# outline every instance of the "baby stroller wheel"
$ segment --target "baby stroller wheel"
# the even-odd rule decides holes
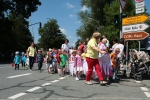
[[[137,81],[141,81],[142,79],[142,74],[137,74],[136,76],[135,74],[135,78]]]
[[[134,75],[132,74],[134,73],[130,73],[130,78],[133,78]]]

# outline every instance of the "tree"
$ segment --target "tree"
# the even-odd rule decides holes
[[[107,3],[108,5],[109,3],[109,7],[114,0],[81,0],[81,5],[84,6],[88,7],[89,9],[89,10],[84,12],[82,11],[78,13],[79,19],[80,19],[82,23],[81,27],[77,29],[77,36],[81,37],[81,40],[85,40],[86,38],[90,38],[92,36],[93,32],[98,31],[102,33],[103,31],[103,30],[106,20],[104,16],[104,12],[103,9]]]
[[[66,38],[67,37],[63,34],[62,33],[59,28],[59,25],[57,24],[57,20],[53,19],[51,19],[45,24],[43,25],[45,26],[39,29],[39,35],[42,37],[39,39],[39,43],[38,43],[41,48],[44,48],[44,50],[48,50],[50,48],[60,48],[62,44],[62,42],[63,44]]]
[[[32,36],[28,28],[28,23],[24,18],[22,15],[14,16],[16,15],[11,14],[9,17],[12,22],[12,27],[11,32],[10,36],[11,34],[11,40],[10,44],[13,45],[12,48],[12,49],[16,50],[14,49],[21,51],[26,51],[27,47],[29,46],[29,42],[32,41],[33,41]]]
[[[0,8],[1,6],[0,13],[0,25],[1,29],[0,31],[1,35],[0,40],[0,51],[3,51],[12,49],[11,47],[18,47],[14,45],[12,46],[12,43],[25,43],[21,45],[26,45],[27,42],[28,44],[28,39],[26,39],[29,36],[30,39],[29,33],[28,35],[29,31],[27,25],[28,24],[26,20],[26,23],[22,22],[24,21],[31,16],[31,13],[36,11],[39,5],[41,5],[41,2],[38,0],[0,0]],[[12,20],[9,19],[10,15],[16,16],[10,19]],[[21,22],[17,21],[20,19],[20,15],[22,17],[21,20]],[[21,25],[20,28],[19,29],[19,24],[20,23]],[[16,39],[19,39],[22,38],[21,41]],[[22,49],[25,47],[20,47],[20,49]],[[16,33],[13,31],[17,31]],[[21,28],[23,28],[24,29],[20,29]],[[21,36],[23,37],[18,37]],[[17,24],[18,26],[16,26]],[[20,30],[20,32],[18,31]],[[25,39],[23,39],[24,37]],[[22,41],[24,42],[21,42]]]

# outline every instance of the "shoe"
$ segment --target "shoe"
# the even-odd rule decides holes
[[[102,86],[107,84],[108,83],[104,81],[100,81],[100,85],[102,85]]]
[[[109,82],[105,81],[101,81],[105,84],[107,84]]]
[[[116,80],[120,80],[117,76]]]
[[[76,76],[75,80],[79,81],[79,78],[77,77]]]
[[[81,78],[79,74],[78,78],[80,81]]]
[[[60,75],[63,77],[64,77],[64,75]]]
[[[86,81],[85,84],[89,85],[93,85],[93,83],[89,81]]]

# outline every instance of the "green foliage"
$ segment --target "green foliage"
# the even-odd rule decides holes
[[[80,19],[82,23],[81,27],[77,29],[77,36],[81,37],[81,40],[84,41],[85,41],[86,38],[90,38],[95,31],[98,31],[102,33],[104,29],[104,26],[106,22],[106,18],[104,17],[104,13],[103,9],[106,3],[107,4],[110,6],[113,0],[81,0],[81,4],[82,6],[84,5],[88,7],[89,9],[89,11],[85,11],[85,12],[82,11],[78,13],[79,17],[79,19]]]
[[[31,15],[31,13],[36,11],[39,5],[41,5],[41,2],[38,0],[0,0],[0,8],[1,6],[0,13],[1,13],[0,16],[1,17],[3,16],[4,17],[6,13],[8,15],[10,13],[14,15],[20,15],[20,14],[24,16],[22,17],[29,18]]]
[[[86,38],[90,38],[94,31],[98,31],[102,34],[105,34],[110,42],[110,45],[112,45],[112,43],[111,41],[115,38],[117,38],[119,41],[120,35],[120,30],[121,26],[119,25],[115,25],[114,20],[114,15],[119,15],[120,17],[120,5],[118,0],[81,0],[81,4],[82,6],[84,5],[88,7],[89,9],[89,11],[83,12],[79,12],[79,19],[81,20],[82,24],[77,30],[77,36],[79,36],[83,42]],[[134,0],[127,0],[127,4],[125,9],[123,13],[127,15],[127,17],[134,16],[135,14],[135,7]],[[130,48],[137,48],[138,46],[138,42],[136,41],[130,41]],[[89,18],[92,19],[94,20],[89,20]],[[148,31],[149,29],[145,30]],[[99,27],[98,25],[99,22]]]
[[[9,17],[12,22],[13,22],[11,31],[12,37],[11,36],[12,42],[11,42],[13,45],[12,49],[13,48],[17,50],[19,50],[22,51],[20,50],[26,51],[27,47],[29,46],[29,42],[33,40],[32,37],[32,36],[28,28],[28,23],[24,18],[22,15],[14,16],[15,15],[10,15]]]
[[[52,47],[56,48],[60,48],[62,44],[66,38],[67,37],[63,34],[62,33],[59,28],[59,24],[58,26],[57,21],[58,20],[53,19],[49,20],[46,24],[43,25],[45,26],[39,29],[39,35],[42,37],[39,39],[39,43],[38,43],[41,48],[44,48],[44,50],[48,50],[50,48],[54,48]]]
[[[37,9],[40,4],[41,6],[41,2],[38,0],[0,0],[0,5],[1,9],[0,10],[0,28],[1,26],[0,34],[1,32],[0,41],[0,51],[6,51],[4,50],[11,51],[22,50],[26,50],[27,48],[27,44],[29,47],[29,41],[33,40],[32,39],[31,35],[28,29],[28,22],[25,20],[31,16],[31,13],[35,12]]]

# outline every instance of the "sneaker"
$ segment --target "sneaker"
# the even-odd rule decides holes
[[[101,81],[105,84],[107,84],[107,81]]]
[[[89,81],[86,81],[85,84],[89,85],[93,85],[93,83]]]
[[[105,81],[100,81],[100,85],[106,85],[108,83]]]
[[[75,80],[79,81],[79,78],[77,77],[76,76]]]
[[[81,78],[79,74],[78,78],[80,81]]]

